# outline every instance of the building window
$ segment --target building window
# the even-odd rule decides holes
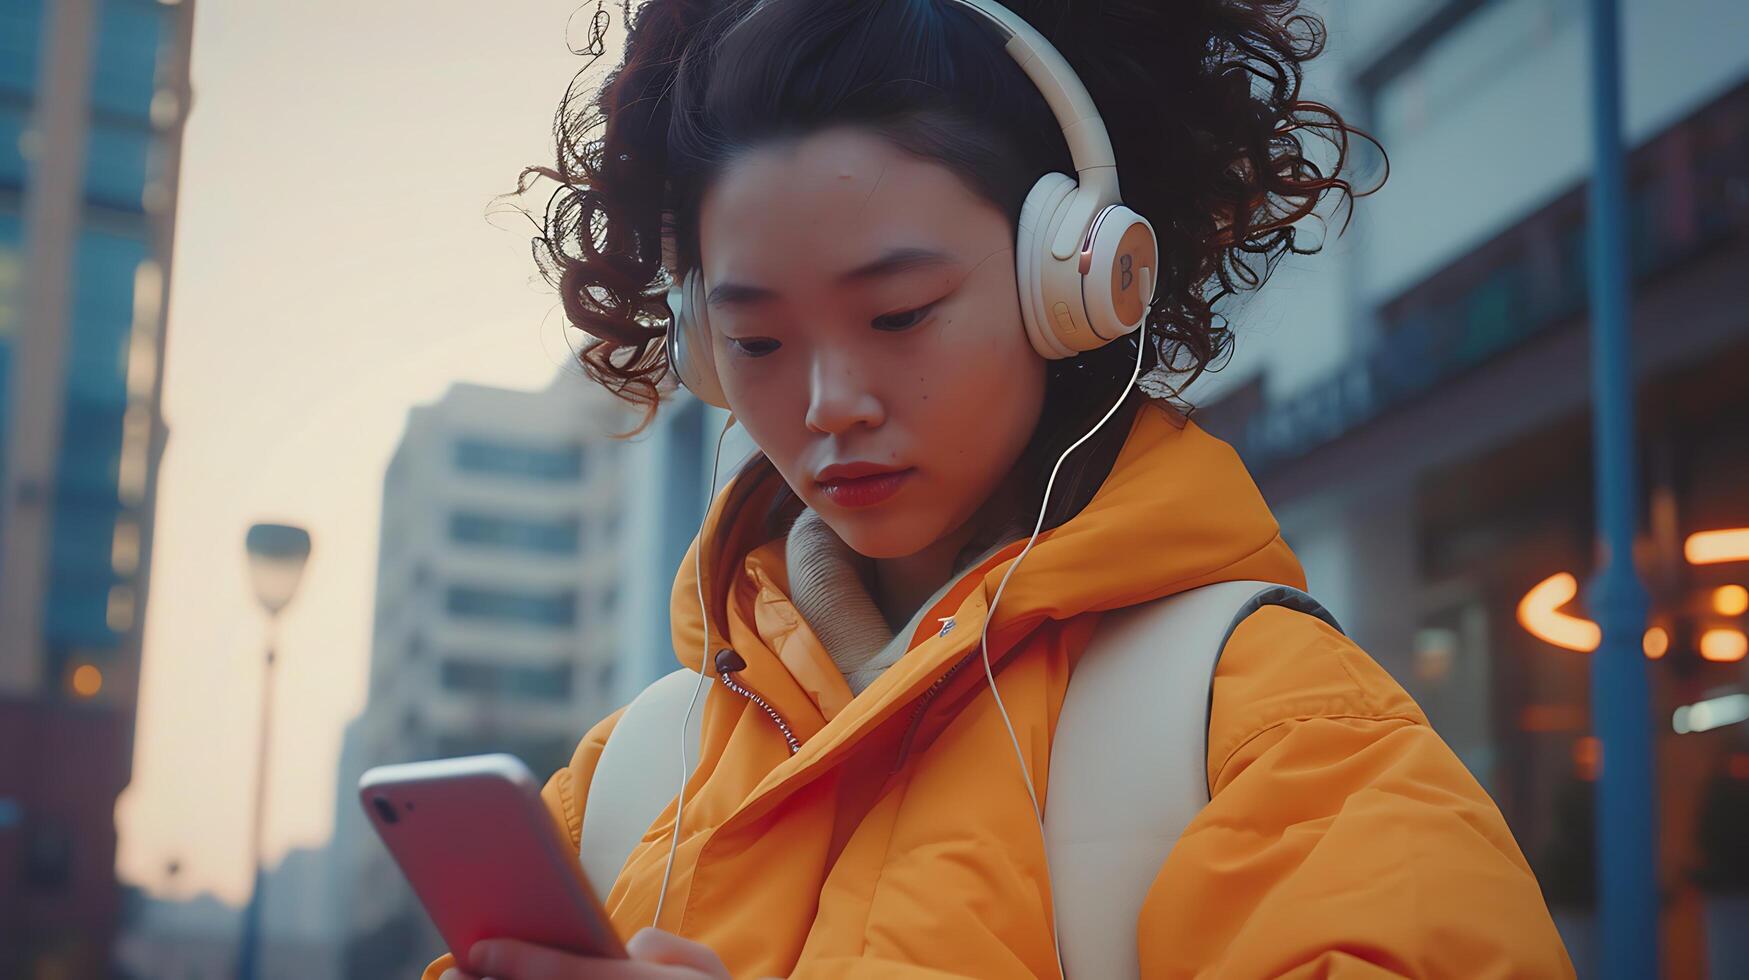
[[[545,446],[499,442],[477,437],[462,437],[455,443],[455,464],[461,471],[499,476],[548,481],[576,481],[582,477],[582,447],[578,444]]]
[[[85,177],[85,193],[89,201],[115,210],[139,213],[144,211],[143,197],[155,135],[148,126],[124,125],[93,125],[88,132],[87,161]]]
[[[545,593],[530,593],[464,586],[450,586],[446,594],[446,609],[453,615],[463,618],[512,622],[549,627],[571,627],[576,621],[577,593],[573,590]]]
[[[90,99],[98,113],[143,121],[148,119],[160,55],[169,40],[170,17],[161,3],[110,3],[104,5],[97,20],[96,47],[93,60]]]
[[[573,667],[569,662],[546,665],[529,665],[492,662],[475,659],[449,659],[442,664],[440,682],[444,689],[474,695],[487,695],[539,701],[563,701],[570,698],[573,685]]]
[[[1579,5],[1566,0],[1463,0],[1440,5],[1421,25],[1385,54],[1382,62],[1362,72],[1362,87],[1375,93],[1375,133],[1387,147],[1466,105],[1480,92],[1504,78],[1513,66],[1545,55],[1562,21],[1582,15]]]
[[[580,547],[580,521],[576,516],[552,520],[530,519],[466,512],[454,512],[450,518],[449,534],[452,541],[468,545],[524,551],[555,555],[576,555]]]

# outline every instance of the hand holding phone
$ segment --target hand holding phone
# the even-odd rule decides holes
[[[638,978],[660,978],[664,980],[734,980],[712,948],[651,926],[633,935],[626,943],[628,961],[611,961],[573,956],[547,948],[511,940],[487,940],[473,947],[473,960],[494,980],[548,980],[574,977],[595,980],[634,980]],[[452,969],[445,971],[438,980],[480,980],[475,975]]]
[[[470,951],[479,940],[511,940],[589,957],[625,959],[626,951],[582,872],[578,858],[542,803],[533,774],[513,755],[495,754],[375,767],[360,780],[360,798],[368,816],[463,971],[478,974],[469,960]]]

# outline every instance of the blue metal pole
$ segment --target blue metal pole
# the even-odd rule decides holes
[[[259,974],[261,938],[260,930],[265,878],[262,871],[262,833],[265,800],[274,669],[276,657],[271,640],[266,649],[259,718],[258,757],[255,775],[254,808],[251,829],[251,865],[253,885],[244,915],[237,961],[237,980],[255,980]]]
[[[1635,395],[1629,337],[1629,272],[1625,247],[1625,189],[1620,112],[1620,48],[1618,0],[1590,0],[1592,126],[1594,171],[1590,186],[1589,286],[1592,339],[1593,430],[1598,529],[1603,544],[1601,567],[1587,589],[1587,602],[1603,633],[1592,667],[1593,728],[1601,742],[1602,765],[1596,789],[1600,957],[1602,977],[1641,980],[1658,976],[1658,904],[1650,705],[1646,662],[1641,649],[1648,601],[1632,559],[1638,501],[1634,423]]]
[[[238,955],[237,974],[238,980],[255,980],[259,974],[261,897],[264,877],[258,863],[254,870],[251,897],[245,909],[240,950]]]

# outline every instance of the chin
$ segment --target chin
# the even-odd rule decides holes
[[[878,507],[870,511],[848,512],[840,509],[821,512],[827,523],[846,544],[860,555],[872,559],[902,558],[918,553],[931,545],[941,535],[929,533],[930,522],[925,516],[896,510],[889,514],[878,514]]]

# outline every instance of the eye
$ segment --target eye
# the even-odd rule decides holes
[[[909,311],[884,315],[875,319],[872,325],[878,330],[894,332],[906,330],[916,326],[924,321],[937,304],[932,303],[925,306]]]
[[[765,356],[777,350],[781,345],[778,341],[768,338],[726,338],[727,342],[736,353],[744,356],[756,358]]]

